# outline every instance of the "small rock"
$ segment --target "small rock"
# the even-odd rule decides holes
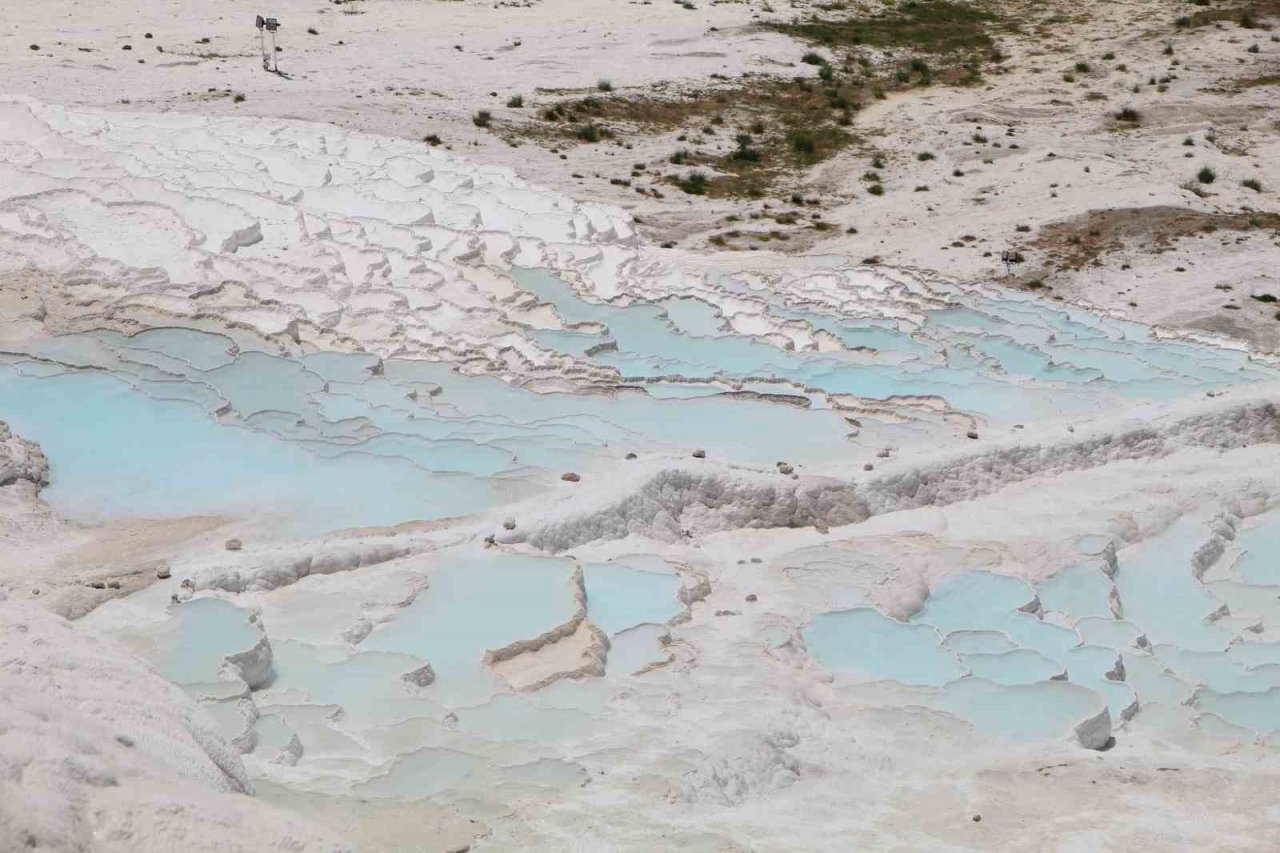
[[[561,480],[568,482],[579,482],[581,478],[577,473],[571,472],[567,472],[561,475]]]
[[[870,471],[874,470],[874,465],[870,463],[866,463],[863,467],[863,471]]]
[[[463,844],[463,845],[451,848],[446,853],[468,853],[471,849],[471,845],[467,844]]]
[[[496,545],[496,537],[494,534],[490,534],[484,537],[483,543],[486,548],[492,547]]]
[[[118,581],[109,581],[107,585],[109,589],[120,589],[122,584]]]
[[[788,464],[784,464],[777,467],[780,474],[787,475],[793,474],[793,467]]]
[[[144,38],[147,39],[151,39],[153,38],[153,34],[149,32],[145,32],[147,33],[144,33]]]
[[[729,610],[717,610],[714,615],[718,617],[729,616],[735,616],[740,615],[739,611]]]
[[[758,599],[757,595],[753,593],[754,594],[749,594],[744,598],[748,602],[756,602]]]
[[[227,540],[225,543],[225,549],[229,551],[241,551],[243,546],[241,540],[233,538]]]
[[[409,684],[419,687],[426,687],[433,683],[435,679],[434,671],[429,663],[418,668],[405,673],[401,676],[402,680]]]
[[[705,450],[701,449],[695,449],[692,454],[693,458],[701,459],[706,458],[706,454]]]
[[[119,734],[115,736],[115,740],[123,746],[128,747],[134,746],[135,742],[131,737],[125,734]]]
[[[878,450],[877,455],[878,458],[888,458],[892,452],[888,448]]]
[[[156,578],[160,580],[169,579],[171,576],[171,571],[168,565],[162,565],[156,569]]]
[[[750,563],[754,564],[758,564],[762,563],[762,559],[757,557],[750,558]]]
[[[967,438],[975,440],[979,438],[978,432],[970,430],[966,434]]]
[[[94,581],[89,583],[89,587],[96,589],[106,589],[106,584],[101,581]]]
[[[625,457],[626,460],[634,460],[638,458],[637,454],[633,452],[628,452]]]
[[[515,529],[517,525],[514,518],[508,518],[504,520],[502,525],[504,529],[509,531]]]
[[[980,814],[976,814],[972,816],[972,821],[976,823],[981,822],[982,818]]]

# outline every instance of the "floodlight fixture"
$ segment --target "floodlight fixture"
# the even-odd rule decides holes
[[[278,56],[279,50],[276,46],[275,35],[279,28],[279,22],[277,18],[259,15],[255,16],[255,26],[259,33],[260,48],[264,70],[279,73],[278,64]],[[269,53],[266,43],[265,33],[271,33],[271,45]]]

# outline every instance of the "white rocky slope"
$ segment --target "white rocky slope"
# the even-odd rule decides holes
[[[0,849],[51,851],[339,851],[352,849],[302,819],[256,801],[240,755],[225,742],[208,715],[189,697],[118,643],[78,628],[36,606],[0,595],[0,793]]]

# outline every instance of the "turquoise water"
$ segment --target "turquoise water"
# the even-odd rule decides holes
[[[1233,568],[1235,573],[1247,583],[1266,585],[1280,585],[1280,512],[1273,511],[1250,521],[1237,536],[1233,544],[1244,553]]]
[[[1182,710],[1212,729],[1215,720],[1263,735],[1280,729],[1280,643],[1263,640],[1240,626],[1250,624],[1267,633],[1280,627],[1279,588],[1226,581],[1205,585],[1192,572],[1192,557],[1212,533],[1206,522],[1186,517],[1151,538],[1120,551],[1114,580],[1101,571],[1096,561],[1067,566],[1035,584],[985,571],[958,572],[936,584],[920,609],[904,624],[868,608],[822,613],[804,631],[811,656],[845,680],[880,678],[927,689],[920,702],[956,715],[984,731],[1018,740],[1056,737],[1106,705],[1116,726],[1147,705]],[[1233,564],[1234,573],[1270,579],[1256,567],[1267,564],[1279,517],[1270,513],[1248,520],[1234,544],[1246,556]],[[1036,597],[1053,622],[1020,609]],[[1225,601],[1230,605],[1236,621],[1209,619]],[[1124,618],[1111,615],[1113,592]]]
[[[298,533],[469,515],[555,487],[563,470],[587,469],[630,452],[706,448],[725,461],[769,466],[778,459],[815,466],[860,453],[845,419],[824,402],[831,393],[876,398],[929,394],[998,423],[1101,411],[1123,398],[1161,398],[1278,377],[1280,371],[1253,363],[1245,354],[1179,341],[1158,341],[1143,327],[1018,297],[1000,301],[953,288],[944,294],[950,305],[895,318],[852,301],[847,312],[721,276],[714,285],[730,306],[747,298],[773,320],[834,335],[846,348],[828,352],[796,351],[766,339],[732,333],[726,308],[690,295],[618,304],[586,300],[548,270],[514,269],[515,284],[553,307],[568,324],[595,323],[589,330],[546,328],[528,332],[543,347],[618,373],[611,393],[539,393],[490,376],[462,376],[450,364],[331,352],[286,357],[219,334],[169,328],[129,335],[100,331],[33,342],[22,352],[0,356],[0,417],[45,448],[55,469],[47,498],[74,519],[240,513],[280,518],[283,530]],[[1044,588],[1051,606],[1104,615],[1100,581],[1080,571]],[[1249,582],[1278,578],[1276,539],[1262,531],[1239,566]],[[806,399],[809,409],[725,396],[732,389],[791,394]]]
[[[804,638],[810,652],[823,666],[865,680],[885,679],[911,685],[939,686],[963,675],[964,671],[956,657],[941,646],[941,636],[931,626],[903,623],[885,616],[873,608],[857,608],[820,614],[804,629]]]
[[[659,572],[616,564],[587,563],[583,567],[588,617],[609,636],[644,623],[665,623],[684,609],[677,597],[680,586],[679,578],[673,571]]]

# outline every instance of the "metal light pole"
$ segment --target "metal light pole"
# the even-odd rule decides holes
[[[280,25],[276,18],[268,18],[258,15],[254,24],[258,30],[264,70],[278,73],[278,52],[276,46],[276,33]],[[269,56],[266,45],[266,33],[270,34],[271,48]]]

